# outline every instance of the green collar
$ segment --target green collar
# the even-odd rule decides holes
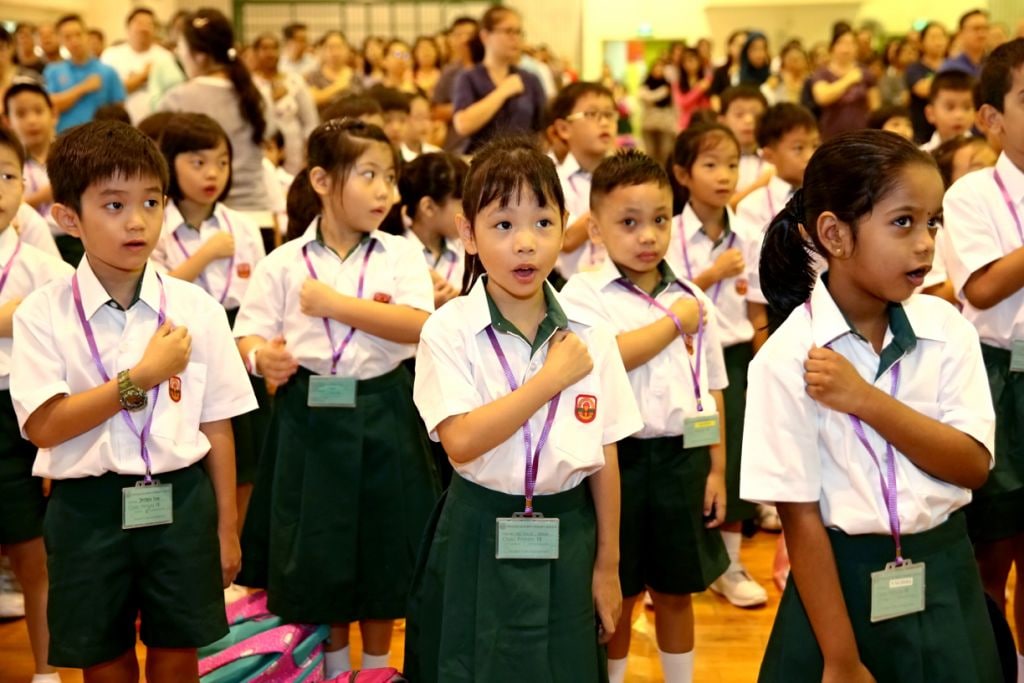
[[[138,280],[133,295],[128,307],[129,309],[136,304],[140,299],[142,286],[145,275],[145,267]],[[117,310],[125,311],[126,309],[121,306],[117,301],[111,298],[105,304]]]
[[[370,235],[366,232],[361,236],[359,241],[342,257],[334,248],[329,246],[323,239],[322,230],[318,220],[316,231],[316,241],[331,252],[335,254],[342,261],[344,261],[354,253],[365,243],[370,239]]]
[[[556,299],[549,284],[544,282],[544,292],[547,308],[546,315],[539,325],[535,339],[531,342],[521,331],[502,314],[490,294],[484,288],[491,319],[491,325],[499,332],[514,335],[524,340],[531,348],[531,357],[545,344],[558,329],[567,329],[568,323],[566,315]]]
[[[652,291],[651,296],[655,298],[672,284],[678,281],[677,277],[670,267],[666,260],[662,259],[657,266],[661,278]],[[618,264],[614,264],[622,278],[628,279]]]

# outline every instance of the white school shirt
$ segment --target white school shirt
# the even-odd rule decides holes
[[[748,188],[758,180],[762,173],[769,169],[773,169],[773,165],[764,160],[759,149],[756,153],[741,154],[738,166],[738,176],[736,192],[740,192]]]
[[[871,345],[853,333],[820,277],[811,295],[811,312],[804,306],[797,307],[760,350],[749,368],[741,473],[741,498],[752,501],[777,502],[820,502],[823,524],[851,534],[890,534],[888,515],[880,486],[878,468],[857,437],[848,415],[824,407],[805,393],[804,364],[811,346],[830,347],[848,359],[863,378],[888,394],[891,389],[891,363],[876,380],[881,361]],[[950,304],[935,297],[913,296],[901,305],[893,304],[882,352],[891,361],[901,358],[901,380],[896,398],[915,410],[970,435],[993,454],[995,419],[984,365],[975,331]],[[929,476],[896,451],[898,513],[903,534],[916,533],[935,528],[971,500],[971,491]],[[866,423],[863,430],[881,462],[885,463],[885,440]]]
[[[52,280],[64,276],[70,276],[73,272],[73,268],[58,257],[48,254],[21,239],[21,244],[16,257],[14,253],[20,238],[18,234],[11,226],[0,231],[0,273],[4,270],[13,256],[15,259],[3,288],[0,292],[0,307],[14,299],[26,297],[33,292]],[[9,375],[11,371],[12,345],[12,337],[0,338],[0,390],[9,390]]]
[[[166,318],[176,325],[187,326],[192,341],[191,356],[186,369],[180,374],[181,386],[178,402],[171,398],[166,381],[159,385],[156,398],[150,390],[148,408],[130,415],[140,433],[147,416],[155,410],[147,444],[154,475],[181,469],[201,460],[211,448],[199,425],[231,418],[258,408],[256,400],[222,308],[199,287],[172,277],[159,277],[155,269],[147,266],[140,283],[139,298],[127,311],[112,306],[110,296],[92,270],[86,256],[77,269],[83,309],[93,329],[102,362],[109,377],[114,378],[119,371],[136,366],[158,326],[161,284],[166,298]],[[65,276],[51,282],[26,298],[15,313],[13,354],[11,372],[11,396],[23,437],[26,420],[40,407],[55,396],[80,393],[104,384],[90,352],[72,294],[71,277]],[[106,472],[135,475],[145,474],[138,437],[129,429],[121,413],[114,415],[93,429],[53,447],[39,449],[33,470],[35,476],[64,479],[99,476]]]
[[[235,238],[235,254],[233,264],[229,258],[218,259],[210,263],[194,282],[219,302],[228,282],[228,267],[231,263],[231,277],[228,294],[223,303],[224,309],[233,309],[240,306],[256,265],[265,255],[265,248],[259,228],[244,214],[217,203],[211,216],[200,225],[198,230],[188,225],[174,202],[170,200],[166,207],[162,233],[152,254],[151,259],[169,272],[183,264],[189,256],[194,255],[200,247],[219,231],[229,229]]]
[[[592,181],[592,174],[584,170],[571,152],[556,169],[565,196],[566,208],[569,215],[566,227],[590,211],[590,196]],[[574,252],[561,252],[558,258],[557,266],[559,272],[566,280],[578,271],[594,269],[606,260],[606,251],[602,246],[592,243],[588,237]]]
[[[55,243],[52,230],[55,223],[52,219],[48,220],[39,215],[31,206],[26,203],[22,202],[15,216],[13,224],[26,244],[30,244],[44,253],[60,259],[61,255]]]
[[[311,277],[301,250],[308,244],[308,255],[320,280],[347,296],[356,296],[358,282],[369,243],[373,238],[373,250],[366,269],[363,299],[402,305],[429,312],[433,311],[433,287],[429,272],[419,251],[402,237],[375,230],[344,258],[318,240],[319,220],[317,216],[302,236],[277,248],[257,265],[234,326],[234,334],[237,339],[253,335],[269,340],[282,335],[287,342],[287,349],[300,365],[316,374],[329,375],[331,371],[332,348],[322,318],[307,316],[301,310],[299,297],[303,283]],[[337,375],[362,380],[374,378],[392,371],[404,360],[414,355],[416,345],[397,343],[357,330],[337,365]],[[351,328],[337,320],[329,320],[335,345],[339,346]]]
[[[421,145],[421,152],[416,152],[410,148],[404,143],[401,144],[400,149],[401,157],[404,162],[411,162],[421,155],[433,153],[438,153],[443,151],[442,149],[424,141]]]
[[[123,83],[131,76],[142,72],[147,65],[151,65],[151,76],[161,68],[178,70],[173,54],[162,46],[155,43],[146,50],[139,53],[126,42],[106,48],[100,60],[114,69]],[[148,81],[133,92],[127,93],[124,105],[133,125],[136,125],[153,112],[154,96],[161,94],[152,92]]]
[[[758,256],[756,250],[757,236],[726,207],[727,229],[717,245],[703,232],[701,222],[688,202],[682,213],[673,218],[669,247],[665,259],[675,274],[690,281],[709,268],[720,255],[730,248],[738,249],[742,254],[745,264],[745,272],[739,276],[723,279],[719,288],[717,283],[704,292],[713,302],[719,313],[720,337],[721,343],[726,347],[752,340],[755,331],[747,313],[751,264]],[[729,244],[734,234],[735,238],[731,248]],[[684,255],[683,242],[685,238],[686,250]]]
[[[687,348],[683,340],[678,336],[669,345],[648,362],[628,372],[629,382],[643,417],[644,425],[634,436],[644,438],[683,435],[685,418],[699,416]],[[561,296],[568,311],[600,321],[610,326],[617,335],[646,326],[665,317],[666,313],[616,283],[623,277],[617,266],[609,259],[599,270],[575,275],[564,287]],[[718,412],[710,391],[726,389],[728,381],[720,337],[719,317],[707,296],[693,283],[677,277],[670,267],[661,274],[668,285],[655,296],[656,301],[668,308],[678,299],[691,297],[680,284],[688,285],[708,312],[702,348],[700,386],[704,413]],[[693,357],[694,368],[698,359]]]
[[[465,264],[465,252],[461,240],[444,238],[442,242],[442,252],[439,258],[435,258],[433,252],[426,247],[413,230],[407,229],[404,234],[407,240],[421,252],[427,266],[435,271],[457,290],[461,291]]]
[[[541,369],[547,357],[547,340],[556,332],[555,325],[566,325],[587,347],[594,367],[591,373],[561,393],[550,435],[540,455],[535,494],[546,495],[572,489],[605,465],[603,446],[617,442],[639,430],[643,425],[614,339],[607,328],[564,314],[552,288],[545,284],[549,318],[540,326],[537,352],[531,354],[531,345],[519,335],[509,331],[507,322],[497,322],[495,334],[519,387]],[[438,441],[437,426],[449,417],[468,413],[509,394],[511,389],[486,332],[494,320],[483,277],[466,296],[455,298],[432,315],[424,326],[416,356],[414,400],[432,440]],[[512,495],[524,495],[525,447],[521,428],[503,443],[468,463],[451,463],[460,476],[481,486]],[[546,403],[528,420],[535,448],[549,410]],[[581,416],[586,405],[596,406],[596,414],[586,422]]]
[[[777,214],[782,212],[794,191],[794,187],[777,176],[773,175],[766,186],[754,190],[740,201],[735,212],[736,218],[744,224],[749,232],[764,232]]]
[[[27,157],[23,167],[25,194],[33,194],[41,190],[50,185],[48,174],[46,166],[35,159],[31,157]],[[36,210],[40,216],[47,220],[51,220],[50,210],[52,206],[53,202],[47,202],[39,206]],[[53,234],[61,234],[64,232],[59,230]],[[54,228],[58,227],[54,224]]]
[[[994,172],[998,170],[1020,219],[1024,224],[1024,171],[1017,168],[1003,152],[998,158],[995,168],[980,169],[964,176],[950,187],[943,199],[944,227],[938,232],[945,241],[945,261],[958,298],[964,302],[963,315],[974,324],[983,344],[1009,350],[1013,339],[1024,339],[1024,289],[1019,290],[988,310],[977,309],[968,302],[964,293],[964,286],[973,273],[1024,245],[1007,204],[994,179]]]

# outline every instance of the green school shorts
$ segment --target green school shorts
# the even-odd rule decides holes
[[[21,437],[9,391],[3,389],[0,393],[0,545],[25,542],[42,536],[43,520],[47,503],[43,493],[42,479],[31,476],[36,450],[35,446]]]
[[[725,407],[726,467],[726,491],[727,497],[726,522],[739,522],[754,518],[756,513],[756,506],[752,503],[742,500],[739,495],[742,446],[746,397],[748,367],[753,357],[753,346],[751,342],[746,342],[724,348],[724,356],[729,385],[723,392]]]

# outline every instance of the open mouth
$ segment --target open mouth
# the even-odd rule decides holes
[[[923,283],[927,274],[931,271],[931,266],[923,266],[919,268],[911,271],[906,274],[909,281],[916,287],[920,287]]]
[[[526,283],[531,282],[534,278],[537,272],[536,266],[528,265],[520,265],[512,271],[517,280]]]

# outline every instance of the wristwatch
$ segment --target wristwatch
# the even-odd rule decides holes
[[[129,370],[123,370],[119,372],[117,377],[120,403],[123,409],[130,412],[136,412],[145,408],[148,403],[148,397],[147,392],[133,382],[129,375]]]

